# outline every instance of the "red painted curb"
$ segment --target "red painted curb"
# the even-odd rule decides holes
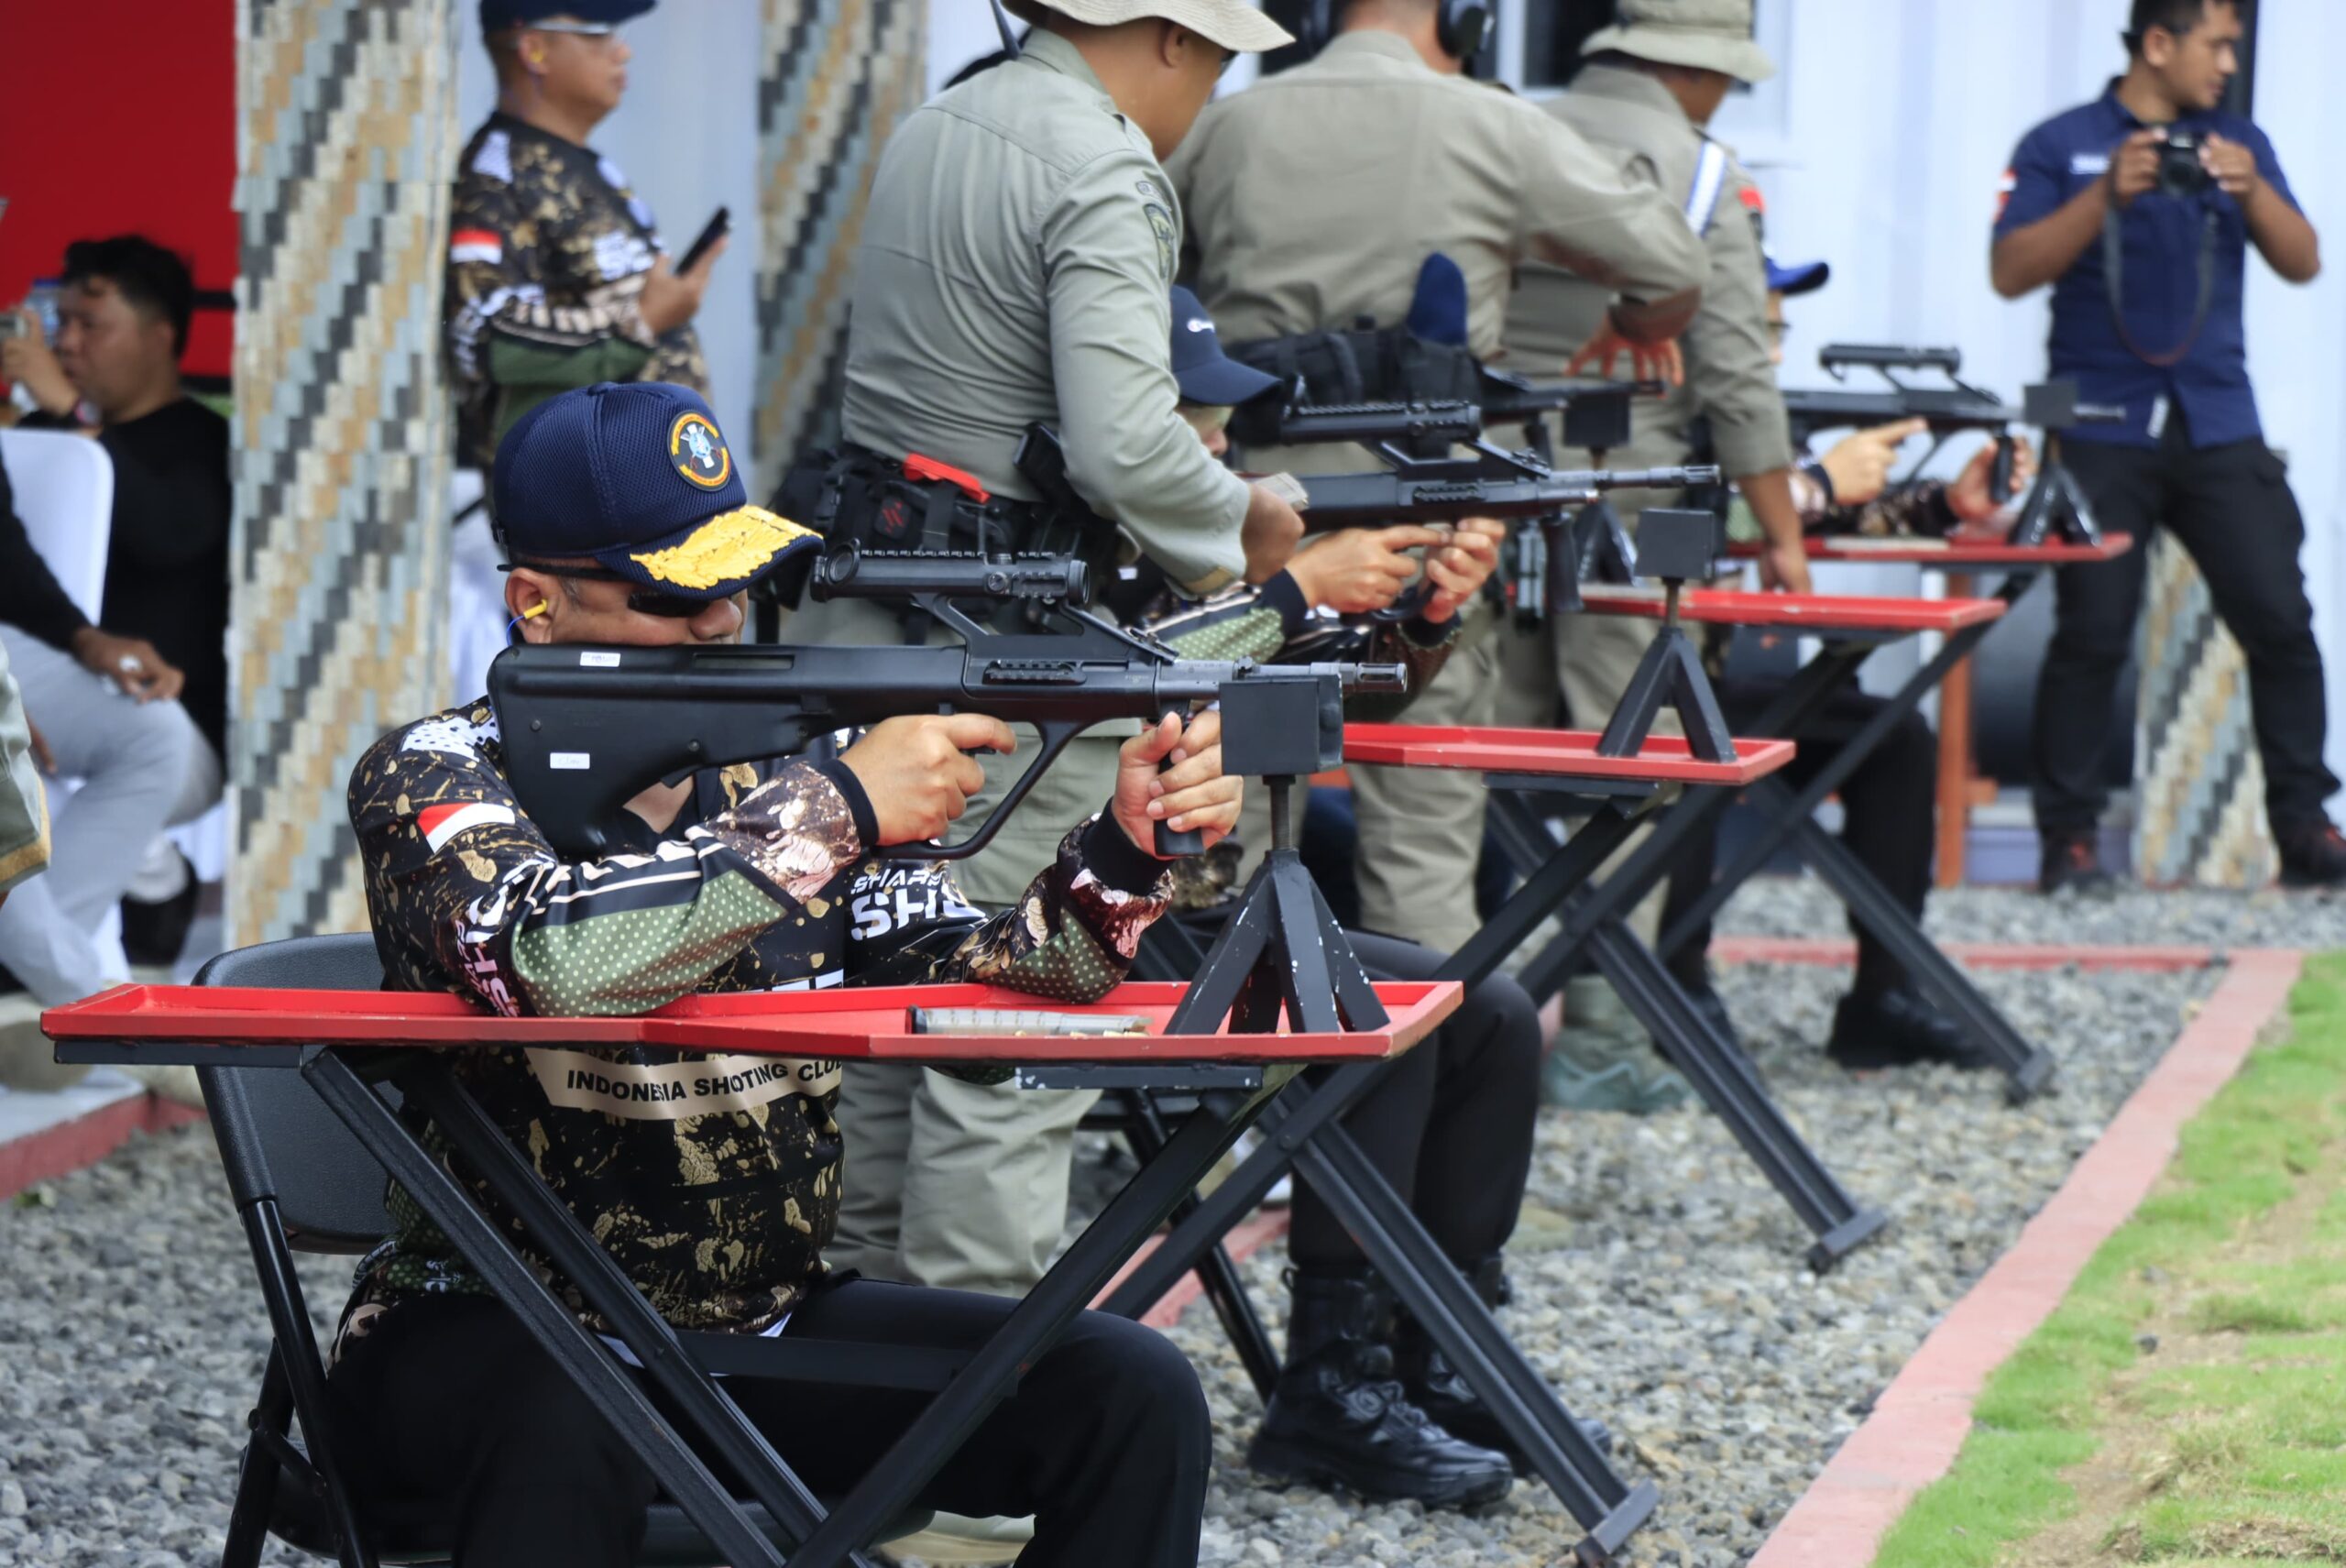
[[[2203,968],[2215,961],[2214,948],[2190,946],[2125,946],[2034,944],[1946,943],[1940,948],[1959,962],[1975,968],[2031,970],[2075,967],[2082,969],[2167,971]],[[1710,950],[1714,959],[1725,963],[1754,962],[1833,966],[1854,963],[1855,943],[1846,938],[1810,938],[1745,936],[1716,938]]]
[[[1882,1536],[1915,1494],[1947,1473],[1970,1426],[1970,1411],[1985,1379],[2056,1308],[2090,1255],[2133,1212],[2172,1158],[2180,1127],[2233,1075],[2268,1020],[2286,1003],[2303,956],[2286,949],[2236,952],[2227,978],[2012,1248],[1946,1315],[1753,1559],[1749,1568],[1868,1568]]]
[[[0,1201],[38,1183],[68,1174],[96,1162],[139,1133],[152,1134],[203,1119],[203,1113],[149,1093],[127,1097],[83,1115],[0,1145]]]
[[[1260,1210],[1229,1232],[1223,1243],[1234,1262],[1242,1262],[1271,1240],[1285,1236],[1288,1228],[1288,1211],[1283,1208]],[[1195,1272],[1184,1276],[1141,1320],[1144,1324],[1162,1330],[1173,1327],[1188,1306],[1202,1295],[1204,1287]],[[1092,1303],[1095,1307],[1112,1294],[1124,1278],[1160,1245],[1161,1237],[1154,1236],[1119,1270]]]

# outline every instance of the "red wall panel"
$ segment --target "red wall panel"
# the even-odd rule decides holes
[[[231,205],[236,168],[235,11],[232,0],[78,0],[71,7],[15,7],[0,41],[0,193],[9,203],[0,221],[0,302],[17,302],[35,279],[56,275],[65,245],[71,239],[142,231],[191,260],[198,290],[228,291],[237,272],[236,226]],[[224,311],[198,311],[186,365],[192,374],[226,375],[233,347],[230,314]]]

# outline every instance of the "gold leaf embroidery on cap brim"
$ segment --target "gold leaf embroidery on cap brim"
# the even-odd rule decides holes
[[[708,521],[680,543],[660,551],[630,556],[656,581],[686,588],[704,589],[752,576],[792,543],[816,537],[814,532],[751,505],[723,513]]]

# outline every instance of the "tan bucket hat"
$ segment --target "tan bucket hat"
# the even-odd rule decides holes
[[[1749,84],[1774,76],[1777,67],[1753,39],[1753,0],[1618,0],[1615,23],[1590,36],[1582,49],[1585,57],[1610,50],[1653,61],[1718,71]]]
[[[1079,22],[1099,26],[1113,26],[1146,18],[1168,20],[1234,52],[1262,52],[1293,44],[1294,36],[1247,0],[1007,0],[1008,9],[1032,22],[1039,22],[1041,11],[1055,11]]]

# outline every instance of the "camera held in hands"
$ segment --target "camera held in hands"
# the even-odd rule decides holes
[[[2202,139],[2197,132],[2177,126],[2169,126],[2158,146],[2159,160],[2155,189],[2166,196],[2187,199],[2200,195],[2213,181],[2201,159]]]

